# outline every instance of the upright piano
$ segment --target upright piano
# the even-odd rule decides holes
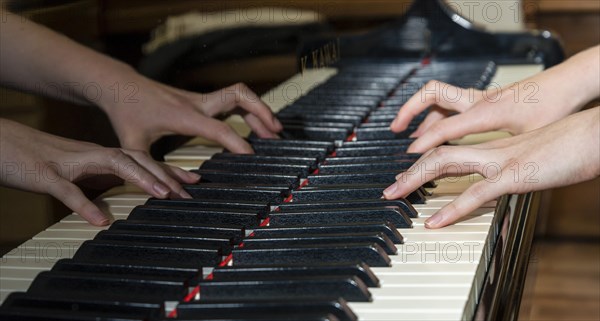
[[[557,40],[548,33],[490,34],[479,30],[439,0],[416,0],[407,14],[388,26],[362,36],[309,39],[299,52],[298,59],[302,72],[262,96],[285,126],[279,141],[262,139],[249,135],[255,155],[236,155],[197,140],[164,156],[167,162],[202,174],[201,183],[185,186],[193,200],[156,200],[128,186],[111,190],[95,201],[116,219],[110,227],[93,227],[74,212],[5,255],[0,262],[0,317],[4,320],[410,320],[508,320],[517,318],[537,212],[537,194],[507,195],[486,204],[452,226],[437,230],[427,230],[422,222],[480,178],[474,175],[428,183],[402,200],[382,200],[382,190],[420,156],[406,153],[410,134],[426,114],[419,115],[404,133],[394,134],[387,128],[402,104],[428,80],[436,79],[457,85],[483,89],[491,84],[508,85],[560,62],[564,58]],[[471,136],[455,143],[470,143],[496,135]],[[245,127],[239,118],[227,120],[235,128]]]

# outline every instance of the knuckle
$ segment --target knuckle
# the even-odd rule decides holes
[[[451,156],[453,151],[453,148],[449,146],[439,146],[434,149],[432,153],[432,156],[439,160],[446,160],[450,159]]]

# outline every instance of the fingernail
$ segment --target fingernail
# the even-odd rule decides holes
[[[437,214],[436,214],[432,216],[425,221],[424,224],[426,228],[436,228],[439,224],[442,218],[441,215]]]
[[[183,198],[191,199],[192,197],[191,195],[184,190],[183,189],[180,193],[179,191],[179,196]]]
[[[272,122],[275,128],[279,131],[283,129],[281,122],[274,116],[276,115],[273,115],[272,120]]]
[[[394,183],[385,189],[383,193],[386,198],[392,194],[397,190],[397,183]]]
[[[395,180],[397,181],[401,178],[403,174],[401,173],[395,176]]]
[[[155,182],[153,185],[153,190],[157,193],[162,197],[167,197],[170,191],[167,187],[162,184],[158,182]]]
[[[96,225],[101,226],[105,226],[109,224],[110,222],[110,220],[108,219],[104,219],[102,220],[101,220],[97,222],[96,221]]]
[[[200,175],[193,172],[188,172],[188,176],[195,182],[198,182],[199,181],[201,177]]]

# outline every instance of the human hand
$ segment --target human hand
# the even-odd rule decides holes
[[[463,137],[468,134],[497,130],[507,131],[513,134],[519,134],[542,127],[560,119],[578,110],[586,103],[599,95],[599,74],[600,47],[596,46],[581,53],[562,64],[530,78],[503,88],[494,88],[483,91],[472,89],[463,89],[437,81],[430,81],[402,107],[390,127],[393,132],[400,132],[405,130],[413,118],[427,108],[431,106],[431,111],[412,136],[417,138],[407,152],[422,153],[447,141]]]
[[[1,172],[0,183],[6,186],[39,193],[47,193],[53,196],[94,225],[105,225],[109,223],[109,219],[96,205],[86,198],[76,183],[92,176],[113,175],[138,186],[151,195],[158,198],[175,197],[190,198],[189,194],[182,188],[179,182],[194,183],[198,181],[199,175],[153,161],[145,152],[123,149],[106,148],[93,144],[62,138],[38,131],[8,120],[0,119],[0,154]]]
[[[479,173],[484,179],[472,185],[453,201],[442,208],[425,222],[427,228],[439,228],[453,223],[481,206],[485,203],[505,194],[517,194],[573,184],[597,177],[600,173],[600,106],[570,116],[565,119],[539,129],[517,136],[472,146],[442,146],[425,153],[409,170],[396,176],[397,181],[384,191],[384,197],[389,200],[405,196],[428,181],[449,176],[461,176],[472,173]]]
[[[201,136],[220,143],[230,151],[238,153],[252,153],[253,151],[249,144],[243,139],[227,124],[214,118],[220,115],[239,114],[259,137],[266,138],[275,138],[277,132],[281,131],[282,126],[265,103],[245,85],[240,83],[208,94],[202,94],[190,92],[174,88],[137,75],[133,83],[137,90],[137,94],[131,99],[105,105],[103,109],[107,112],[123,147],[142,150],[148,150],[151,144],[164,135],[175,134],[194,136]]]

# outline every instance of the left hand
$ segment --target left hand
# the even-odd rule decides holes
[[[241,153],[252,153],[253,151],[249,144],[236,133],[230,126],[225,123],[213,118],[222,114],[240,114],[258,136],[265,138],[277,138],[276,133],[282,130],[282,124],[276,119],[267,105],[253,92],[246,85],[239,83],[208,94],[200,94],[177,89],[157,82],[136,74],[135,81],[131,82],[137,90],[137,95],[102,108],[107,112],[121,143],[124,148],[143,150],[148,150],[151,144],[164,135],[177,134],[192,136],[201,136],[219,143],[232,152]]]
[[[453,201],[446,205],[424,223],[427,228],[439,228],[454,223],[460,218],[472,212],[484,204],[505,194],[517,194],[573,184],[597,177],[600,173],[600,106],[592,109],[577,113],[550,125],[521,135],[472,146],[442,146],[425,153],[409,170],[396,176],[397,181],[384,191],[384,197],[389,200],[405,196],[425,183],[434,179],[450,176],[461,176],[478,172],[484,179],[472,185]]]

